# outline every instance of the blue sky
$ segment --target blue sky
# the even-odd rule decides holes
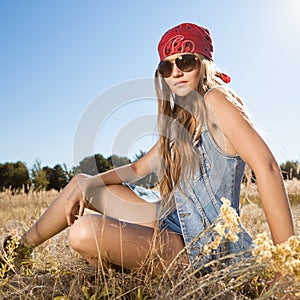
[[[44,165],[52,166],[58,163],[66,163],[68,167],[74,166],[81,157],[74,155],[78,129],[87,112],[94,109],[92,104],[100,98],[103,109],[98,104],[99,116],[112,102],[103,96],[125,83],[152,77],[158,61],[157,44],[162,34],[169,28],[182,22],[193,22],[208,28],[214,41],[215,61],[219,68],[232,77],[231,87],[244,99],[251,114],[278,161],[300,160],[299,118],[300,98],[298,90],[300,73],[300,0],[263,0],[242,1],[234,0],[190,1],[158,0],[146,1],[72,0],[16,1],[0,0],[0,99],[1,103],[0,134],[1,145],[0,162],[22,160],[30,167],[37,158]],[[156,113],[156,103],[145,98],[141,101],[131,101],[125,105],[114,106],[111,114],[99,126],[89,151],[109,156],[112,152],[131,157],[141,149],[146,151],[156,139],[147,134],[139,133],[134,138],[129,134],[130,122],[144,116],[149,116]],[[130,140],[124,149],[118,146],[119,138],[126,139],[127,133]]]

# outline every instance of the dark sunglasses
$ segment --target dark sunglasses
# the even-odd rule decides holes
[[[185,72],[190,72],[194,70],[199,64],[199,58],[196,56],[192,54],[183,54],[176,58],[175,61],[176,66],[182,71]],[[173,66],[174,63],[168,60],[164,60],[160,62],[158,66],[158,70],[164,78],[168,77],[172,74]]]

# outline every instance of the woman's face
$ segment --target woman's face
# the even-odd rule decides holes
[[[185,96],[191,92],[192,90],[196,90],[198,86],[200,78],[200,63],[197,63],[196,67],[192,71],[186,72],[183,71],[179,69],[175,63],[175,59],[184,54],[175,54],[170,56],[165,59],[166,60],[170,61],[172,64],[172,71],[170,76],[164,78],[170,89],[174,93],[179,96]]]

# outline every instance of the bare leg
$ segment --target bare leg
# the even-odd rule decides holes
[[[157,222],[157,216],[159,212],[159,205],[155,203],[148,203],[138,197],[131,189],[126,186],[120,185],[111,185],[106,187],[96,188],[90,191],[89,195],[86,196],[90,199],[89,204],[92,209],[112,218],[132,223],[151,227],[155,227]]]
[[[153,250],[153,242],[156,242],[155,252],[169,263],[184,246],[182,236],[164,231],[158,239],[154,239],[154,227],[156,224],[156,205],[149,205],[139,198],[127,187],[120,185],[111,186],[95,189],[87,196],[91,198],[90,204],[90,208],[107,215],[106,217],[100,214],[94,215],[87,215],[80,218],[72,225],[70,232],[70,240],[71,246],[90,262],[95,267],[98,263],[100,256],[107,258],[111,263],[122,266],[129,269],[140,266],[147,257],[150,250]],[[77,185],[77,180],[75,177],[54,201],[41,217],[29,230],[26,234],[26,238],[32,245],[37,246],[43,242],[67,227],[67,223],[65,215],[65,202],[70,194]],[[144,218],[135,218],[140,215],[146,216],[146,220]],[[128,220],[128,222],[122,222],[116,219],[124,220]]]
[[[112,185],[106,188],[96,189],[90,193],[91,205],[97,210],[106,215],[87,215],[79,218],[71,228],[69,237],[71,246],[85,258],[92,266],[97,266],[100,258],[101,257],[116,265],[129,269],[135,268],[141,266],[150,253],[161,259],[168,265],[184,247],[182,236],[177,234],[166,231],[159,232],[154,229],[157,224],[156,216],[157,212],[157,204],[147,204],[139,198],[127,187],[120,185]],[[184,252],[183,259],[187,262],[186,254]]]
[[[90,195],[87,195],[91,200],[89,208],[115,218],[124,220],[149,226],[155,226],[156,222],[156,205],[152,204],[147,204],[139,198],[127,187],[120,185],[113,185],[113,186],[97,188],[91,191]],[[25,237],[32,246],[37,246],[53,236],[63,230],[68,226],[65,214],[65,202],[74,189],[79,185],[77,181],[79,176],[86,176],[84,175],[76,175],[63,190],[61,194],[55,199],[51,205],[31,228],[26,232]]]
[[[53,202],[49,207],[31,228],[26,232],[25,236],[29,243],[33,246],[39,245],[64,229],[68,226],[66,219],[65,212],[65,202],[68,197],[72,192],[78,184],[77,179],[79,178],[75,176],[63,190],[61,193]]]
[[[166,264],[170,263],[183,248],[184,244],[181,236],[177,234],[166,231],[160,232],[158,237],[154,239],[154,233],[155,229],[149,227],[123,222],[107,217],[100,215],[87,215],[78,219],[71,228],[70,233],[70,241],[72,248],[78,252],[92,265],[96,267],[99,261],[100,257],[103,257],[113,264],[121,266],[127,269],[131,269],[141,266],[151,251],[154,250],[153,254],[162,259]],[[186,255],[183,253],[185,261],[187,261]]]

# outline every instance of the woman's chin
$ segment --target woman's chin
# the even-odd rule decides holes
[[[184,86],[182,87],[175,88],[173,92],[178,96],[180,97],[184,97],[188,95],[193,91],[195,91],[189,87]]]

